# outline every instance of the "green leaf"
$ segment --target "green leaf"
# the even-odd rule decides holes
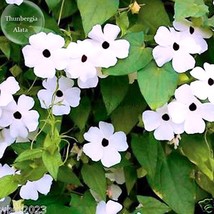
[[[128,194],[130,193],[135,184],[137,180],[137,173],[135,167],[131,166],[126,166],[128,167],[124,167],[124,172],[126,184],[126,186]]]
[[[211,194],[212,196],[213,198],[214,196],[214,188],[213,181],[212,181],[204,174],[200,172],[197,172],[196,175],[196,181],[199,186],[204,190]]]
[[[129,26],[129,22],[128,13],[126,10],[125,12],[119,13],[117,17],[116,15],[116,23],[120,28],[122,33],[121,34],[122,36],[125,35]]]
[[[27,160],[32,160],[37,158],[41,158],[43,150],[41,149],[43,148],[38,148],[36,149],[30,149],[23,152],[16,158],[15,162],[21,162]]]
[[[105,172],[103,168],[100,164],[95,164],[91,165],[84,165],[82,168],[81,173],[84,181],[87,185],[87,186],[98,194],[101,198],[101,199],[105,201],[106,197],[106,183]]]
[[[18,188],[18,184],[15,179],[15,176],[11,175],[6,175],[8,176],[5,176],[1,178],[0,179],[0,199],[1,199],[7,196],[12,193]]]
[[[30,145],[29,142],[25,142],[27,143],[15,143],[11,145],[12,149],[18,154],[20,154],[24,152],[25,150],[29,150],[30,149]]]
[[[45,0],[45,1],[47,4],[50,10],[54,9],[62,0]]]
[[[180,0],[175,0],[175,7],[174,5],[175,11],[175,18],[178,22],[179,21],[186,18],[191,17],[200,17],[205,15],[209,12],[208,8],[209,7],[205,5],[203,0],[190,0],[186,1]]]
[[[58,180],[65,183],[72,184],[78,186],[82,186],[82,185],[79,179],[73,171],[69,167],[65,166],[61,166],[59,169],[58,174],[57,180]]]
[[[142,208],[139,209],[141,210],[143,214],[164,214],[170,211],[171,210],[167,205],[152,197],[140,196],[141,195],[137,196],[137,198],[140,204],[142,204]]]
[[[4,36],[0,36],[0,49],[8,59],[10,58],[11,48],[9,40],[5,37]]]
[[[101,91],[103,99],[106,109],[109,115],[120,103],[121,103],[125,96],[127,92],[129,87],[128,80],[127,76],[121,77],[111,77],[111,76],[107,78],[102,80],[101,79],[100,85],[101,83]]]
[[[128,40],[130,44],[129,56],[127,58],[123,59],[119,59],[116,65],[108,68],[109,69],[103,69],[104,74],[115,75],[123,75],[135,72],[136,71],[141,69],[147,65],[152,59],[152,53],[151,48],[145,48],[144,41],[144,33],[142,32],[138,32],[136,33],[129,33],[125,36],[122,38]]]
[[[80,103],[78,107],[72,109],[72,110],[70,114],[71,119],[73,120],[75,124],[79,127],[80,130],[82,130],[84,129],[90,114],[91,110],[91,103],[89,98],[85,96],[86,97],[82,97]]]
[[[150,63],[144,68],[138,72],[138,82],[141,92],[151,109],[155,109],[162,106],[167,103],[172,95],[173,95],[178,83],[178,73],[175,72],[170,63],[165,64],[164,66],[160,68],[156,65],[154,61]]]
[[[171,24],[168,16],[166,11],[165,10],[163,2],[159,0],[142,0],[141,3],[144,4],[141,9],[139,13],[138,18],[137,24],[139,24],[144,27],[143,28],[144,32],[148,32],[150,34],[155,34],[159,26],[168,26]]]
[[[74,14],[77,10],[77,6],[75,0],[65,0],[64,3],[63,9],[62,10],[61,19],[66,18]],[[59,17],[59,15],[61,7],[61,2],[54,8],[53,9],[54,16],[57,20]]]
[[[111,115],[111,119],[116,131],[123,131],[128,134],[131,130],[137,123],[139,121],[139,117],[143,111],[146,107],[146,104],[140,92],[137,84],[131,84],[128,92],[126,96],[122,102],[117,109],[114,110]]]
[[[83,213],[92,214],[96,213],[96,203],[93,197],[89,191],[86,191],[83,196],[80,196],[76,194],[71,194],[71,203],[70,201],[71,206],[78,210],[81,214]]]
[[[134,154],[143,167],[147,170],[147,178],[150,185],[154,192],[165,202],[177,213],[194,213],[196,190],[194,181],[192,180],[190,176],[192,172],[192,165],[185,157],[178,154],[174,152],[167,156],[164,153],[160,143],[155,140],[152,135],[145,134],[140,136],[133,136],[131,145]]]
[[[181,140],[180,147],[181,150],[184,155],[193,163],[212,181],[214,181],[214,160],[212,156],[213,152],[210,149],[206,143],[203,136],[201,135],[183,135]]]
[[[99,1],[101,0],[89,0],[91,1],[85,0],[77,0],[77,4],[82,18],[83,27],[85,32],[85,35],[87,35],[94,25],[98,24],[102,24],[107,20],[112,17],[116,13],[119,6],[119,0],[112,0],[114,1],[105,0]]]
[[[44,151],[42,155],[42,159],[44,164],[48,171],[56,181],[57,179],[57,177],[59,168],[62,164],[61,156],[59,152],[57,151],[53,154],[49,153],[51,152],[45,151]]]

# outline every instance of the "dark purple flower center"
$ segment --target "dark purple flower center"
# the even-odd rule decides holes
[[[211,78],[208,79],[208,83],[211,87],[214,83],[214,80]]]
[[[104,138],[102,141],[102,145],[103,147],[107,147],[109,145],[109,141],[108,140]]]
[[[87,56],[85,55],[83,55],[81,59],[81,60],[83,63],[87,61]]]
[[[108,49],[110,45],[107,41],[104,41],[102,44],[103,49]]]
[[[56,93],[57,98],[58,97],[62,97],[63,96],[63,92],[61,90],[57,90]]]
[[[46,49],[42,52],[44,57],[49,58],[51,55],[50,51],[47,49]]]
[[[191,103],[193,104],[189,105],[189,109],[190,111],[194,111],[198,108],[197,107],[195,103]]]
[[[173,48],[175,51],[179,50],[180,46],[175,42],[174,44],[173,42]]]
[[[195,30],[191,25],[189,29],[190,34],[193,34]]]
[[[170,118],[168,114],[164,114],[163,116],[162,114],[162,119],[165,121],[169,121]]]
[[[15,119],[21,119],[22,118],[22,114],[18,111],[16,111],[13,115]]]

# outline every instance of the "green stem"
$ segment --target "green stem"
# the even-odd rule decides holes
[[[58,21],[58,27],[59,25],[61,20],[62,14],[63,9],[65,0],[62,0],[62,2],[59,14]]]

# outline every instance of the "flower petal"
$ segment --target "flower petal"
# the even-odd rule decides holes
[[[169,123],[163,123],[162,125],[157,128],[154,132],[154,135],[155,139],[160,140],[167,140],[169,141],[173,139],[174,137],[174,131],[172,127]]]
[[[106,205],[106,212],[109,214],[115,214],[119,212],[122,208],[122,205],[118,203],[111,200],[109,200]]]
[[[121,159],[121,156],[119,152],[114,148],[110,146],[106,146],[108,147],[104,147],[103,154],[102,159],[101,157],[101,161],[103,165],[103,166],[108,167],[110,167],[119,163],[120,163]]]
[[[181,73],[185,72],[190,69],[194,68],[195,64],[195,59],[188,53],[182,52],[180,51],[176,54],[175,54],[172,60],[172,65],[175,71],[179,73]]]
[[[190,86],[192,91],[194,95],[198,97],[199,99],[203,100],[207,99],[207,98],[209,94],[210,88],[209,88],[207,83],[200,81],[193,81],[195,82],[191,82]]]
[[[38,192],[40,192],[42,194],[47,195],[49,193],[52,183],[53,179],[50,175],[46,174],[42,177],[42,178],[36,181],[34,181],[35,186]]]
[[[187,117],[184,123],[184,129],[187,134],[203,133],[205,129],[205,124],[204,120],[199,116],[201,115],[194,114],[194,116],[191,116]]]
[[[68,89],[64,92],[64,96],[67,103],[68,102],[69,105],[73,107],[77,107],[79,105],[80,101],[80,94],[81,92],[79,88],[75,87],[73,88]]]
[[[160,126],[161,122],[161,120],[159,114],[156,112],[148,110],[147,110],[143,112],[142,116],[144,124],[145,129],[148,131],[152,131],[156,129],[156,128]]]
[[[104,41],[104,35],[102,31],[101,25],[95,25],[92,29],[88,34],[88,37],[92,39],[100,42]]]
[[[28,200],[30,199],[33,200],[37,200],[39,196],[37,190],[36,191],[35,186],[33,182],[29,181],[27,181],[27,183],[20,188],[20,194],[21,198]]]
[[[108,214],[106,211],[106,205],[105,201],[100,201],[97,206],[96,209],[96,214]]]
[[[99,127],[101,131],[102,132],[105,139],[109,139],[112,134],[113,136],[114,130],[114,128],[112,124],[100,121],[99,123]]]
[[[163,26],[162,26],[160,27],[159,27],[157,31],[155,36],[154,37],[156,43],[162,46],[170,46],[168,45],[172,44],[171,37],[172,39],[172,34],[168,28]]]
[[[105,39],[109,41],[114,41],[117,37],[120,32],[120,28],[116,25],[110,24],[106,24],[104,27],[103,31],[104,33]]]
[[[207,75],[205,70],[200,67],[195,67],[190,73],[193,77],[199,80],[206,80],[207,79]]]
[[[103,157],[103,148],[101,144],[102,143],[86,143],[83,147],[83,152],[88,156],[94,161],[98,161],[102,159],[101,158]]]
[[[184,122],[188,113],[188,109],[187,109],[188,107],[182,103],[177,101],[174,101],[168,104],[168,111],[171,118],[173,122],[179,124]]]
[[[214,122],[214,104],[209,103],[205,103],[201,105],[200,108],[200,113],[202,118],[210,122]]]
[[[85,140],[90,142],[101,143],[103,139],[103,137],[104,137],[102,132],[99,128],[95,127],[90,127],[90,129],[84,134],[84,138]]]
[[[172,49],[168,47],[157,46],[153,49],[152,53],[155,61],[159,67],[163,66],[163,65],[171,60],[172,60],[173,54],[173,53]]]
[[[80,80],[82,79],[78,78],[78,86],[83,89],[89,88],[93,88],[97,86],[99,80],[97,76],[92,77],[94,78],[90,78],[86,80],[88,81],[84,82]]]
[[[127,139],[125,133],[121,131],[117,132],[114,133],[114,134],[110,136],[109,141],[109,146],[115,147],[114,148],[118,151],[126,151],[128,148]]]

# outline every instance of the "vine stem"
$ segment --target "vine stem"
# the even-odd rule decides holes
[[[64,6],[65,0],[62,0],[62,2],[59,14],[58,21],[58,27],[59,25],[61,20],[63,8]]]

